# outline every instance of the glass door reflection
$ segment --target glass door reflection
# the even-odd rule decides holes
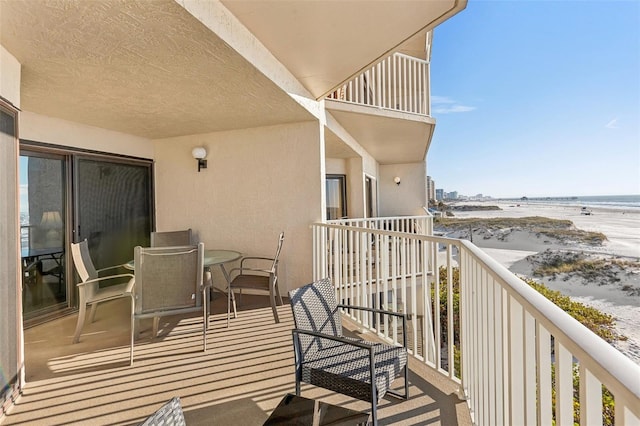
[[[29,320],[69,306],[65,268],[66,190],[66,157],[32,152],[22,151],[20,158],[20,206],[21,248],[23,283],[23,311],[25,320]]]

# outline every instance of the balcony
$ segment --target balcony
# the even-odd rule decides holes
[[[313,225],[314,278],[331,277],[342,303],[401,311],[409,315],[408,338],[412,355],[428,368],[458,385],[458,395],[467,401],[473,423],[487,425],[508,424],[573,424],[574,420],[583,425],[601,424],[610,413],[603,413],[603,387],[612,394],[615,401],[615,424],[638,424],[640,420],[640,367],[552,303],[468,241],[422,235],[426,218],[412,217],[390,221],[386,219],[339,221]],[[347,311],[343,313],[371,333],[390,342],[398,343],[402,337],[396,323],[383,323],[378,317]],[[574,400],[579,403],[579,412],[575,409]]]
[[[370,153],[382,164],[405,163],[423,161],[432,137],[435,121],[430,115],[429,65],[427,61],[399,53],[395,53],[357,76],[327,96],[325,102],[327,111]]]
[[[429,91],[429,62],[403,54],[396,53],[356,77],[329,95],[327,99],[342,101],[358,105],[363,105],[390,110],[430,116]]]
[[[410,350],[410,400],[383,399],[380,410],[380,424],[553,424],[603,424],[602,395],[603,385],[615,399],[615,424],[638,424],[640,417],[640,368],[467,241],[431,236],[431,216],[347,220],[312,224],[314,277],[331,276],[340,301],[406,312],[409,317],[407,334]],[[126,301],[111,301],[95,323],[85,327],[85,336],[78,345],[70,345],[76,316],[70,316],[25,330],[26,388],[3,424],[136,423],[176,394],[181,397],[188,424],[233,424],[241,414],[246,424],[261,424],[286,392],[293,392],[292,316],[288,305],[278,308],[282,323],[275,324],[267,301],[260,297],[244,295],[238,318],[226,329],[226,298],[217,296],[214,300],[208,352],[200,352],[199,321],[181,317],[164,324],[164,334],[153,341],[141,340],[136,346],[134,367],[128,366],[128,306]],[[403,337],[397,324],[346,310],[344,314],[350,332],[369,339],[399,342]],[[366,412],[368,404],[310,386],[303,386],[302,395]],[[580,413],[574,412],[574,398],[580,402]],[[459,293],[458,301],[446,296]]]

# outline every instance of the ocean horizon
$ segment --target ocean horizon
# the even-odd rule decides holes
[[[504,198],[494,199],[497,201],[516,201],[518,202],[539,203],[577,206],[592,207],[627,208],[636,209],[640,209],[640,194],[633,194],[631,195],[605,195],[583,196],[577,196],[527,197],[526,201],[521,198]]]

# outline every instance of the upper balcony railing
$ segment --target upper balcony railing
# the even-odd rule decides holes
[[[474,422],[480,425],[513,424],[572,425],[576,418],[583,425],[603,424],[603,418],[612,416],[603,409],[603,387],[612,394],[615,402],[615,425],[640,424],[640,367],[468,241],[422,235],[413,217],[401,232],[380,226],[385,219],[312,224],[314,280],[329,276],[335,284],[338,300],[343,303],[405,312],[409,316],[408,330],[403,331],[396,322],[386,322],[377,316],[354,310],[344,312],[364,328],[391,342],[402,342],[402,332],[406,332],[411,354],[425,364],[459,384],[460,396],[466,399]]]
[[[396,53],[359,75],[326,97],[330,99],[387,109],[430,116],[429,62],[400,53]]]

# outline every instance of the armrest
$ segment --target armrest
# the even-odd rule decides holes
[[[123,268],[125,268],[125,264],[120,264],[122,265],[117,265],[109,267],[96,270],[96,272],[100,273],[101,272],[112,269]]]
[[[269,274],[273,272],[270,270],[261,269],[253,268],[234,268],[230,270],[229,274],[231,274],[236,271],[240,271],[240,272],[244,271],[261,272]]]
[[[390,311],[371,308],[357,306],[353,306],[342,304],[338,304],[337,307],[340,308],[360,310],[387,315],[399,317],[402,319],[403,341],[403,347],[407,348],[407,332],[406,334],[407,326],[406,322],[407,320],[407,315],[403,313],[394,312]]]
[[[273,262],[274,258],[265,257],[257,256],[246,256],[241,259],[240,264],[240,269],[247,269],[243,267],[246,260],[255,261],[266,261]]]
[[[255,256],[245,256],[247,257],[243,257],[241,261],[242,262],[245,260],[263,260],[274,261],[274,258],[265,257]]]
[[[88,280],[84,282],[81,282],[77,284],[78,287],[83,286],[86,284],[90,284],[97,283],[101,281],[117,278],[121,278],[125,277],[134,278],[134,274],[115,274],[117,275],[112,275]]]
[[[359,347],[359,348],[373,350],[375,343],[373,342],[365,342],[356,341],[339,336],[334,336],[312,331],[297,329],[293,329],[292,332],[293,335],[303,334],[321,338],[338,342],[352,346]]]
[[[406,318],[406,314],[397,312],[390,311],[379,309],[364,307],[341,304],[338,304],[337,307],[340,308],[351,309],[362,310],[370,312],[383,314]]]

